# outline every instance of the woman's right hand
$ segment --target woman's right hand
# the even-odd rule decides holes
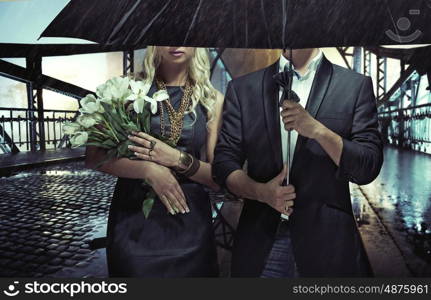
[[[149,168],[147,174],[146,179],[167,209],[173,215],[180,212],[184,214],[191,212],[186,202],[186,198],[184,194],[180,185],[170,169],[164,166],[153,163]]]

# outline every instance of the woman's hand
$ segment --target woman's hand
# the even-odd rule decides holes
[[[169,168],[177,166],[180,158],[180,151],[157,139],[149,135],[142,132],[132,132],[133,136],[129,136],[129,139],[139,146],[129,146],[129,149],[134,152],[137,157],[143,160],[150,161],[154,162]]]
[[[186,199],[181,187],[170,169],[161,165],[153,164],[148,171],[148,176],[147,174],[146,179],[167,209],[173,215],[180,212],[184,214],[191,212],[186,202]]]

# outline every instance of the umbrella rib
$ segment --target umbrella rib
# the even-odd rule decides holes
[[[142,0],[138,0],[126,14],[122,17],[120,21],[115,27],[111,33],[108,38],[108,41],[112,41],[110,40],[119,32],[126,22],[132,13],[136,10],[137,6],[141,3]]]
[[[267,20],[265,11],[264,0],[261,0],[261,9],[262,17],[264,22],[265,28],[267,33],[268,43],[269,48],[272,48],[272,41],[271,37]]]
[[[248,39],[249,41],[248,36],[248,0],[246,0],[245,15],[245,45],[247,49],[248,47]]]
[[[288,0],[281,0],[282,2],[282,9],[283,13],[282,20],[282,27],[283,25],[282,32],[282,41],[283,49],[286,49],[286,33],[287,15],[287,10],[286,1]]]
[[[186,44],[189,37],[190,33],[192,30],[195,24],[200,11],[202,6],[203,0],[199,0],[199,2],[194,14],[192,21],[189,27],[185,37],[184,40],[184,44]]]
[[[141,40],[145,34],[146,34],[149,29],[160,16],[169,6],[171,2],[171,0],[169,0],[163,7],[159,12],[148,24],[142,31],[140,35],[138,40]]]

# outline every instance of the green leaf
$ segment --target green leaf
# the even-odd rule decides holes
[[[153,198],[155,197],[149,197],[144,200],[142,206],[142,210],[146,219],[148,218],[154,204],[155,199]]]
[[[105,149],[111,149],[111,147],[104,145],[102,144],[104,143],[94,142],[87,142],[86,145],[89,146],[93,146]]]
[[[105,111],[111,110],[112,108],[113,107],[109,104],[105,102],[101,102],[101,104]]]
[[[117,144],[113,141],[110,139],[106,139],[108,140],[103,141],[102,145],[103,143],[103,145],[112,149],[112,148],[116,148],[117,146]]]
[[[105,111],[107,121],[114,130],[118,138],[118,135],[123,135],[124,137],[124,130],[122,127],[122,121],[118,114],[119,113],[118,110],[114,109],[110,109]]]
[[[140,129],[138,128],[137,128],[136,124],[132,123],[127,123],[123,125],[124,126],[122,127],[128,131],[137,131]]]
[[[134,155],[134,152],[133,152],[129,149],[128,148],[129,145],[133,145],[133,143],[129,140],[125,140],[125,141],[118,145],[117,150],[119,155],[123,157],[129,157]]]
[[[148,133],[146,134],[150,133],[150,129],[151,115],[149,114],[142,114],[139,116],[141,128],[143,132]]]

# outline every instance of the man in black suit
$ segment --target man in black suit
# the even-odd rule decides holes
[[[353,277],[371,276],[372,272],[353,216],[348,183],[368,184],[378,176],[383,162],[382,142],[378,127],[376,103],[372,83],[370,78],[330,63],[319,49],[293,50],[294,81],[292,90],[298,95],[300,102],[280,101],[280,91],[273,76],[290,64],[289,52],[284,52],[280,60],[268,68],[247,75],[230,82],[226,94],[222,127],[213,162],[213,176],[218,183],[245,200],[234,242],[231,274],[235,277]],[[284,130],[289,130],[297,135],[293,140],[294,153],[290,176],[291,185],[283,186],[282,182],[286,174],[282,168],[287,146],[284,142],[286,134]],[[279,214],[290,215],[289,221],[282,221]],[[247,160],[247,172],[242,170]]]

